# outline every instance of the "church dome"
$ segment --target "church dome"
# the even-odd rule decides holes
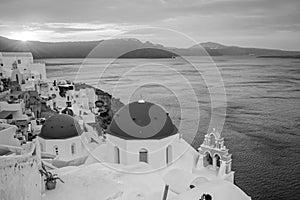
[[[75,120],[72,116],[65,114],[59,114],[52,116],[48,119],[47,119],[42,127],[39,137],[46,139],[66,139],[74,137],[81,135],[83,131],[82,130],[77,120]]]
[[[131,103],[121,108],[114,116],[110,125],[108,129],[108,134],[125,139],[129,140],[133,140],[140,139],[140,140],[147,139],[160,139],[168,137],[177,133],[178,130],[168,115],[163,108],[159,106],[152,103],[139,100],[141,101]]]

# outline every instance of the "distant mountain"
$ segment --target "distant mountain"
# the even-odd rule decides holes
[[[197,45],[192,46],[188,49],[194,50],[204,48],[209,52],[220,55],[227,56],[245,56],[243,55],[252,56],[290,56],[299,55],[300,53],[300,52],[294,51],[286,51],[273,49],[253,48],[249,48],[233,46],[227,46],[220,44],[211,42],[207,42],[205,43],[201,43]]]
[[[156,45],[149,42],[144,43],[136,39],[116,39],[96,41],[68,42],[49,42],[29,41],[25,42],[21,41],[8,39],[0,36],[0,52],[32,52],[34,58],[84,58],[88,56],[98,58],[112,58],[119,57],[126,58],[126,57],[130,58],[134,57],[141,58],[154,58],[171,57],[175,55],[167,51],[167,48],[164,52],[164,47],[161,45]]]
[[[201,45],[201,48],[214,49],[221,49],[226,47],[227,46],[218,43],[210,42],[206,42],[204,43],[200,43],[200,45],[198,44],[191,47],[189,48],[192,49],[196,49],[200,47]]]
[[[290,56],[299,55],[300,52],[268,49],[252,48],[247,48],[232,46],[227,46],[220,44],[211,42],[201,43],[188,48],[172,48],[157,44],[154,44],[150,42],[141,42],[140,40],[132,38],[117,39],[93,41],[69,42],[49,42],[29,41],[25,42],[16,40],[13,40],[0,36],[0,52],[23,52],[28,51],[32,52],[34,58],[84,58],[88,56],[96,58],[114,58],[118,57],[127,58],[170,58],[177,55],[190,56],[205,56],[208,54],[212,56],[233,56],[237,55],[260,56]]]

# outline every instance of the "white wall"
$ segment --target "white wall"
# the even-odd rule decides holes
[[[127,153],[126,148],[127,150],[127,145],[126,140],[110,135],[107,135],[107,151],[109,156],[107,156],[109,160],[107,160],[107,162],[114,163],[114,148],[117,146],[120,150],[120,162],[123,164],[127,164]]]
[[[32,63],[29,65],[30,71],[34,72],[33,71],[37,72],[42,75],[42,80],[46,80],[47,79],[46,72],[46,68],[44,63]]]
[[[59,140],[55,139],[50,139],[46,140],[42,138],[38,137],[41,147],[42,152],[45,152],[50,153],[55,155],[56,154],[54,146],[58,146],[58,159],[60,160],[69,161],[83,156],[84,151],[85,153],[85,148],[82,143],[80,137],[78,136],[79,137],[74,137],[72,138]],[[75,146],[75,154],[72,154],[71,149],[71,147],[74,142]]]
[[[0,156],[0,199],[7,200],[41,200],[41,178],[40,174],[38,170],[38,162],[37,156],[33,156],[28,154],[27,155],[9,156]]]
[[[14,103],[10,104],[6,102],[0,102],[0,111],[11,111],[13,116],[13,119],[23,119],[27,117],[27,116],[23,114],[24,110],[25,110],[25,106],[23,101],[19,102],[21,103]]]
[[[4,65],[4,68],[9,69],[13,68],[12,67],[12,65],[15,61],[18,62],[18,60],[21,60],[21,64],[18,64],[18,68],[20,69],[21,73],[27,72],[29,63],[33,63],[33,59],[32,54],[30,57],[28,52],[22,55],[22,53],[8,53],[11,55],[7,56],[3,56],[2,59],[2,61]],[[7,54],[6,52],[5,54]]]
[[[13,146],[20,146],[20,143],[18,139],[16,138],[14,138],[16,130],[19,129],[15,126],[6,124],[0,124],[0,144],[3,144]]]
[[[180,143],[179,134],[176,134],[163,139],[157,140],[125,140],[108,134],[107,136],[108,152],[111,158],[108,162],[114,162],[114,146],[118,146],[120,150],[120,160],[122,164],[131,165],[139,162],[139,151],[142,149],[148,149],[148,162],[153,168],[157,169],[163,167],[167,165],[166,158],[166,149],[170,144],[172,147],[172,160],[177,159],[181,152],[178,151],[182,148],[179,147]]]

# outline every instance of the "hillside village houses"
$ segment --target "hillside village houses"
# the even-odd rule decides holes
[[[42,103],[45,103],[44,107],[57,112],[78,116],[80,125],[86,129],[95,131],[96,130],[86,123],[92,124],[95,123],[95,116],[92,112],[95,108],[94,104],[97,99],[94,88],[81,88],[80,90],[76,90],[73,82],[63,80],[57,81],[56,80],[52,81],[47,80],[45,64],[41,62],[34,61],[31,53],[27,52],[2,52],[0,56],[0,119],[1,119],[10,124],[18,126],[17,132],[20,133],[20,140],[23,136],[24,141],[28,140],[28,133],[34,132],[34,128],[41,129],[37,124],[35,119],[42,118]]]
[[[24,141],[28,140],[32,136],[33,128],[35,122],[33,119],[41,116],[41,104],[38,100],[40,91],[39,86],[41,82],[46,81],[46,71],[45,64],[33,61],[33,57],[31,53],[26,52],[2,52],[0,55],[0,78],[1,76],[0,85],[0,119],[1,119],[10,124],[15,125],[18,127],[16,136]]]

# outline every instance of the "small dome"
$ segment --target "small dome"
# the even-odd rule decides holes
[[[141,101],[137,101],[124,106],[115,114],[111,123],[108,129],[108,134],[109,134],[125,139],[161,139],[176,134],[178,130],[164,109],[159,106],[149,102]]]
[[[72,116],[65,114],[59,114],[52,116],[48,119],[47,119],[42,127],[39,137],[46,139],[66,139],[74,137],[81,135],[83,131],[82,130],[77,120],[75,120]]]

